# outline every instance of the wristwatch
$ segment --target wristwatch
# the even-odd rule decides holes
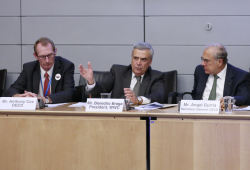
[[[45,99],[46,98],[45,102],[47,105],[50,101],[46,95]]]
[[[139,96],[137,98],[138,101],[137,102],[138,105],[141,105],[143,103],[143,99]]]

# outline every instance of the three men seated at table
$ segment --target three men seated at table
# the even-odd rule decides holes
[[[23,64],[23,69],[20,75],[16,81],[11,85],[9,89],[4,92],[3,97],[37,97],[44,100],[44,103],[56,103],[71,102],[75,90],[74,77],[74,64],[71,62],[63,58],[56,55],[57,50],[54,45],[53,41],[48,38],[43,37],[43,38],[38,39],[34,45],[34,52],[33,54],[37,60],[35,61]]]
[[[151,69],[151,65],[153,58],[154,51],[151,45],[144,42],[140,42],[135,44],[132,51],[132,56],[131,65],[126,66],[122,65],[114,65],[111,67],[109,76],[104,77],[101,82],[96,82],[93,77],[93,70],[91,66],[90,62],[88,62],[88,69],[80,65],[79,68],[81,76],[87,80],[86,90],[90,92],[93,97],[100,97],[100,93],[108,93],[112,92],[111,98],[124,98],[129,99],[132,103],[137,104],[146,104],[152,102],[157,102],[162,103],[164,98],[164,73]]]
[[[128,99],[135,104],[147,104],[151,102],[157,102],[162,103],[164,98],[164,73],[151,69],[151,64],[153,59],[154,51],[151,45],[145,42],[139,42],[133,46],[131,65],[126,66],[122,65],[112,65],[109,76],[104,77],[101,82],[95,82],[93,75],[93,70],[89,61],[86,69],[80,64],[79,68],[81,76],[87,79],[86,90],[90,92],[93,97],[100,97],[100,93],[111,93],[111,98],[124,98]],[[43,99],[45,103],[59,103],[71,101],[75,90],[74,85],[74,63],[56,55],[57,50],[54,44],[50,39],[43,37],[36,41],[34,45],[34,54],[36,61],[23,64],[23,70],[18,78],[3,95],[5,97],[37,97]],[[220,100],[222,108],[224,105],[223,96],[233,96],[236,100],[236,105],[250,105],[250,74],[245,71],[235,67],[228,63],[226,48],[221,44],[215,43],[207,46],[201,58],[202,63],[196,67],[194,75],[194,84],[192,92],[193,99],[198,100]]]
[[[194,75],[194,84],[192,92],[193,99],[199,100],[203,99],[204,100],[220,100],[222,108],[224,107],[224,103],[223,96],[233,96],[236,100],[236,105],[250,105],[250,77],[249,73],[245,71],[235,67],[226,62],[228,61],[227,56],[228,54],[225,47],[221,44],[215,43],[216,44],[211,44],[207,46],[203,53],[202,58],[201,56],[202,63],[196,67]]]

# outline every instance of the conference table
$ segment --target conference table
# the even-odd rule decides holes
[[[173,170],[204,170],[208,169],[219,170],[241,170],[250,169],[250,145],[248,132],[250,131],[250,112],[246,111],[235,111],[230,115],[223,112],[219,114],[179,114],[177,107],[145,111],[130,110],[119,113],[103,112],[86,112],[84,108],[78,108],[68,107],[71,103],[52,108],[37,109],[34,111],[24,111],[0,110],[0,169],[9,170],[46,170],[58,169],[63,170],[78,170],[82,169],[93,170],[99,169],[104,170],[147,170],[145,169],[156,170],[166,169]]]

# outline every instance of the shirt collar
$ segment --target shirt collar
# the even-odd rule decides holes
[[[135,76],[135,75],[132,71],[132,78],[136,77]],[[143,74],[142,76],[141,74],[141,78],[142,80],[145,74]]]
[[[53,64],[51,68],[49,68],[51,69],[47,71],[47,72],[49,75],[49,77],[51,77],[53,72],[54,64]],[[46,72],[41,66],[40,65],[40,69],[42,77],[44,77],[44,75]]]
[[[218,78],[225,79],[226,75],[227,68],[227,64],[226,64],[223,70],[217,74],[217,75],[220,77]],[[211,75],[209,76],[214,76],[212,75]]]

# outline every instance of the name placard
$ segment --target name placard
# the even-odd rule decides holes
[[[1,97],[0,100],[0,110],[34,110],[36,109],[37,99],[38,98],[30,97]]]
[[[124,99],[108,99],[92,98],[88,98],[86,104],[85,110],[87,111],[104,112],[122,112],[125,102],[124,104]]]
[[[220,110],[220,101],[210,100],[181,100],[180,111],[180,113],[193,113],[210,114],[219,114]]]

